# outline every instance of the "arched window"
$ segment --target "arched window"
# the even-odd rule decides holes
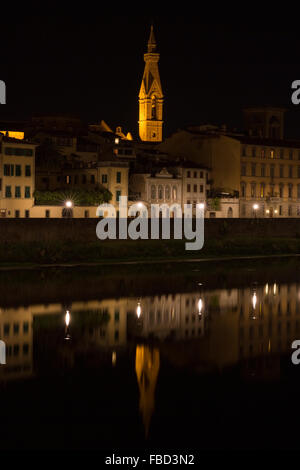
[[[241,197],[244,197],[242,198],[246,197],[246,183],[242,182],[241,185]]]
[[[228,213],[228,218],[233,218],[233,209],[230,207],[229,206]]]
[[[165,198],[166,200],[170,200],[171,193],[170,188],[170,187],[168,184],[165,188]]]
[[[177,200],[177,187],[175,186],[173,186],[172,191],[172,198],[173,200]]]
[[[156,96],[154,95],[152,95],[151,100],[151,118],[155,120],[157,115],[156,110]]]
[[[158,187],[158,199],[161,200],[163,199],[163,188],[160,184]]]
[[[154,200],[156,199],[156,187],[155,185],[151,185],[151,199]]]

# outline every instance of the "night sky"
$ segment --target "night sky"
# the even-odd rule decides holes
[[[160,69],[162,85],[165,96],[164,117],[165,123],[164,130],[165,136],[188,124],[210,123],[241,127],[241,108],[248,105],[264,105],[285,106],[290,110],[287,115],[287,137],[300,137],[300,107],[291,105],[291,82],[300,78],[300,36],[297,28],[278,29],[278,25],[256,23],[255,28],[237,21],[233,24],[201,23],[199,15],[175,17],[126,16],[100,15],[95,12],[95,16],[47,15],[9,16],[2,24],[0,33],[1,45],[0,79],[5,80],[7,88],[7,105],[1,106],[0,117],[21,118],[35,112],[74,112],[93,123],[103,118],[112,127],[119,125],[137,137],[138,103],[137,99],[144,66],[143,57],[149,35],[151,20],[154,19],[154,28],[160,54]]]

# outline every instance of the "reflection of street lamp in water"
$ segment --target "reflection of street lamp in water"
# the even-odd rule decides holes
[[[65,331],[65,340],[70,340],[71,338],[69,331],[70,319],[71,319],[70,314],[70,313],[67,309],[65,317],[65,326],[66,324]]]
[[[140,302],[138,302],[136,312],[138,320],[139,319],[141,315],[141,307]]]
[[[202,315],[203,303],[202,299],[200,298],[198,302],[198,313],[200,317]]]

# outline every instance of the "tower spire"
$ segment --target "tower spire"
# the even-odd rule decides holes
[[[148,42],[148,53],[150,53],[155,52],[157,44],[156,45],[156,40],[155,38],[153,24],[151,24],[150,34]]]
[[[159,58],[160,56],[156,49],[157,45],[154,33],[153,24],[151,24],[150,34],[147,46],[147,51],[144,55],[145,67],[139,95],[139,134],[142,141],[155,142],[162,142],[163,114],[163,103],[164,99],[161,84],[158,66]]]

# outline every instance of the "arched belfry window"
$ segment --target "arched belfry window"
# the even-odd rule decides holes
[[[152,95],[151,100],[151,117],[152,119],[156,119],[157,114],[156,111],[156,96],[154,95]]]

